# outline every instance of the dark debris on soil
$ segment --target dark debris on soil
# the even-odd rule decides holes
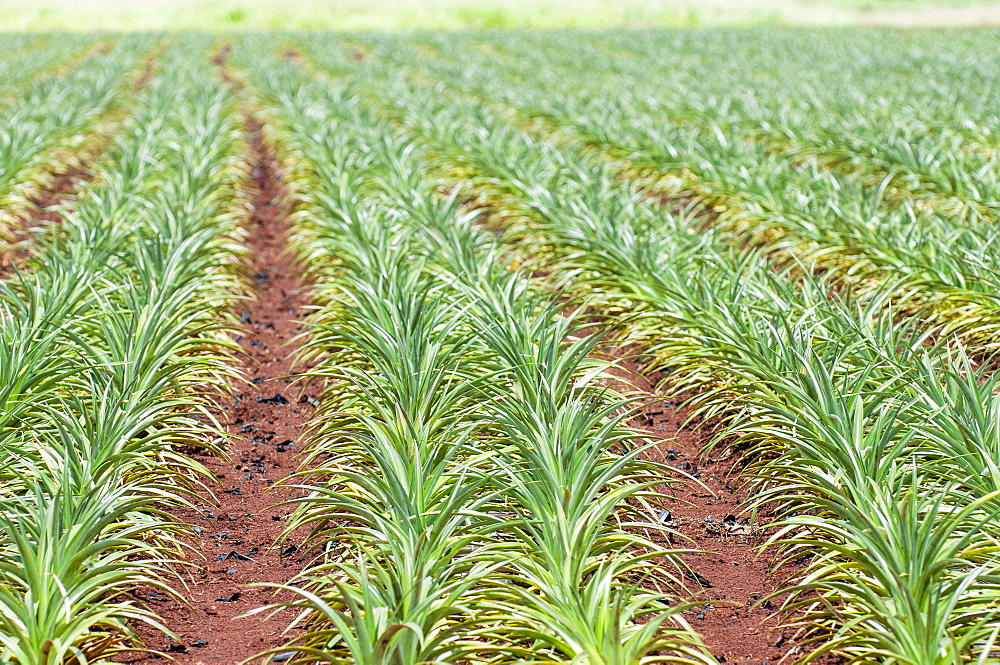
[[[208,454],[196,458],[220,480],[214,497],[203,496],[197,511],[178,511],[174,514],[194,529],[192,562],[200,567],[195,574],[183,574],[189,589],[178,589],[190,604],[186,605],[169,597],[153,598],[149,605],[180,638],[176,641],[141,627],[140,632],[148,646],[168,653],[179,665],[203,663],[238,663],[262,651],[285,644],[290,637],[284,633],[291,616],[286,613],[270,618],[268,612],[240,619],[244,612],[275,602],[274,590],[255,586],[261,583],[286,583],[310,562],[292,537],[287,543],[281,539],[291,507],[277,505],[302,493],[279,483],[297,470],[300,436],[313,410],[311,398],[292,385],[292,355],[297,344],[288,342],[298,334],[307,304],[306,292],[287,251],[288,209],[274,154],[264,142],[260,122],[248,117],[246,128],[253,165],[253,211],[247,226],[255,298],[242,306],[243,331],[238,339],[244,353],[241,369],[251,382],[234,386],[233,400],[223,408],[227,427],[234,438],[230,446],[231,462]],[[157,656],[135,655],[118,659],[130,663],[166,662]]]
[[[681,535],[667,542],[665,538],[653,538],[665,546],[699,551],[682,557],[688,568],[680,576],[685,588],[680,592],[695,604],[684,615],[719,662],[759,665],[794,662],[803,650],[796,642],[796,629],[782,627],[781,618],[774,614],[782,599],[768,600],[796,570],[792,566],[774,570],[773,551],[758,548],[766,537],[746,512],[747,496],[740,483],[741,456],[720,448],[704,456],[701,451],[714,435],[710,424],[687,423],[689,412],[677,398],[662,398],[639,364],[623,353],[618,367],[612,370],[631,389],[649,396],[631,425],[657,443],[647,453],[649,459],[684,472],[663,489],[662,509],[655,518]]]

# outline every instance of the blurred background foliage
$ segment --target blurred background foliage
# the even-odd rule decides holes
[[[0,0],[0,29],[8,31],[75,30],[209,30],[213,31],[290,29],[299,30],[448,29],[683,27],[722,25],[861,25],[911,27],[979,27],[1000,25],[1000,0],[29,0]]]

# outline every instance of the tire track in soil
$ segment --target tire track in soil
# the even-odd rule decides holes
[[[147,646],[167,653],[178,665],[236,664],[262,651],[282,645],[289,640],[282,635],[292,615],[284,613],[269,619],[269,612],[242,619],[238,615],[275,601],[274,590],[252,586],[260,582],[286,583],[309,562],[290,542],[278,542],[292,508],[278,504],[303,493],[278,483],[297,470],[298,439],[313,411],[308,396],[299,397],[291,385],[292,357],[297,344],[287,344],[300,330],[297,318],[304,316],[308,299],[300,276],[295,272],[288,251],[289,212],[287,191],[280,178],[274,153],[264,141],[261,123],[251,116],[245,119],[252,173],[252,213],[246,225],[254,285],[253,300],[243,303],[243,332],[237,339],[243,351],[239,368],[252,383],[234,385],[235,398],[225,407],[221,418],[232,436],[229,461],[207,453],[194,457],[220,479],[215,498],[203,494],[197,511],[183,510],[171,511],[197,533],[190,542],[196,555],[189,557],[199,568],[193,573],[182,572],[189,589],[179,589],[190,605],[146,589],[138,595],[179,636],[177,642],[144,627],[138,629]],[[135,654],[121,658],[119,662],[138,663],[167,662],[159,656]]]
[[[652,539],[665,547],[700,550],[681,557],[690,570],[682,579],[692,600],[699,602],[683,615],[719,662],[763,665],[794,662],[802,651],[795,643],[796,629],[781,627],[781,619],[773,613],[781,603],[778,598],[762,607],[754,604],[783,588],[783,582],[798,570],[793,563],[774,571],[773,552],[757,548],[766,538],[761,531],[747,528],[750,516],[743,510],[748,498],[740,483],[741,455],[720,448],[705,456],[701,451],[713,436],[710,424],[685,423],[690,413],[677,398],[665,397],[656,389],[656,377],[645,375],[642,365],[620,351],[610,353],[618,358],[618,367],[611,370],[629,389],[647,395],[642,411],[628,424],[657,443],[645,456],[655,462],[677,468],[695,477],[709,489],[681,477],[664,489],[664,503],[673,529],[684,537],[670,540],[653,531]]]

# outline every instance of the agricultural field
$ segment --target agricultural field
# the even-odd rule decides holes
[[[5,35],[0,73],[0,664],[220,663],[689,665],[744,664],[984,665],[1000,663],[1000,74],[997,32],[758,28],[701,30],[37,34]]]

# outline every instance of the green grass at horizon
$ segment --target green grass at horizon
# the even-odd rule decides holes
[[[299,0],[294,3],[274,0],[37,0],[31,3],[0,0],[0,29],[8,31],[110,30],[117,31],[166,30],[300,30],[447,29],[679,27],[722,25],[795,24],[818,25],[845,25],[862,22],[866,12],[903,9],[924,10],[932,6],[1000,5],[997,0],[765,0],[551,0],[383,0]]]

